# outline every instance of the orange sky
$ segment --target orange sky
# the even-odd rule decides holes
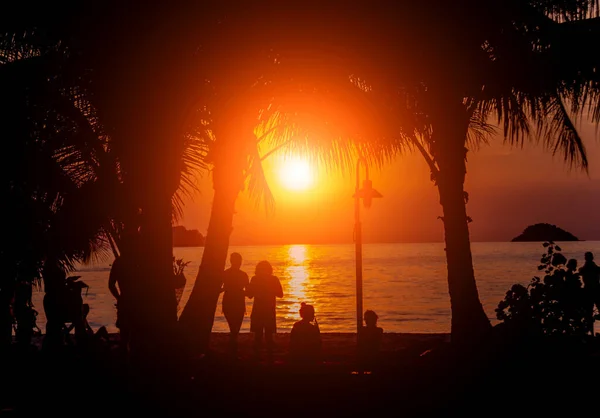
[[[580,171],[569,171],[559,156],[554,157],[538,145],[527,145],[522,149],[512,149],[499,138],[477,150],[470,152],[466,188],[470,195],[467,211],[473,219],[471,226],[472,241],[508,241],[530,224],[541,222],[553,223],[586,240],[600,240],[600,143],[595,139],[593,126],[586,124],[581,131],[587,148],[590,165],[589,176]],[[275,212],[269,217],[263,208],[257,208],[247,194],[243,193],[238,200],[231,245],[260,244],[290,244],[351,243],[354,220],[353,204],[354,174],[326,174],[319,169],[312,187],[299,192],[283,188],[278,174],[276,156],[266,163],[266,170],[276,202]],[[383,194],[384,198],[374,200],[372,207],[362,212],[364,242],[435,242],[443,240],[443,228],[438,216],[442,213],[435,186],[429,181],[429,171],[420,154],[406,154],[379,170],[372,168],[371,172],[374,188]],[[188,229],[197,229],[205,235],[213,192],[207,176],[201,182],[201,194],[187,204],[182,222]]]

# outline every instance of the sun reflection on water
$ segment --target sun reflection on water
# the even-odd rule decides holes
[[[307,247],[304,245],[293,245],[288,248],[285,273],[289,278],[285,292],[288,300],[292,302],[300,302],[305,300],[306,296],[306,289],[308,284],[309,272],[307,265],[308,258],[307,255]],[[298,316],[298,310],[299,306],[295,303],[288,304],[288,317],[294,318]]]

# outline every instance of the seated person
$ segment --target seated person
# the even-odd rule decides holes
[[[294,324],[290,336],[290,358],[292,362],[304,364],[316,364],[321,362],[321,338],[319,326],[316,320],[314,306],[302,302],[301,307],[299,312],[302,319]]]
[[[375,366],[380,348],[383,335],[383,330],[381,327],[377,326],[378,316],[373,310],[367,310],[364,314],[364,321],[366,325],[362,327],[358,338],[359,360],[362,366],[369,369]]]

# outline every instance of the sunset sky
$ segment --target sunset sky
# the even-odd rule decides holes
[[[465,188],[471,195],[467,210],[474,222],[470,224],[472,241],[508,241],[530,224],[541,222],[553,223],[584,240],[600,240],[600,144],[594,134],[594,126],[586,122],[580,130],[587,148],[590,167],[589,175],[577,169],[569,171],[561,156],[554,156],[539,145],[529,143],[522,149],[503,145],[501,136],[469,154],[467,180]],[[271,156],[264,166],[276,201],[274,214],[268,216],[262,207],[258,208],[245,191],[238,200],[231,241],[232,245],[261,244],[298,244],[351,243],[354,222],[353,199],[355,172],[327,174],[322,168],[312,168],[312,181],[303,189],[293,189],[294,184],[286,184],[286,175],[281,173],[282,165],[277,156]],[[371,208],[362,211],[364,242],[443,242],[443,226],[438,218],[442,213],[435,186],[429,179],[429,170],[419,153],[399,155],[395,161],[379,169],[371,168],[372,185],[385,197],[374,200]],[[200,181],[202,194],[187,204],[182,225],[206,233],[212,198],[210,178],[206,177]]]

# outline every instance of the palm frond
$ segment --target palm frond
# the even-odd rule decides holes
[[[190,129],[190,131],[185,135],[181,160],[180,182],[178,187],[173,196],[173,220],[176,224],[182,219],[184,210],[185,200],[194,198],[197,193],[199,193],[198,181],[209,169],[209,163],[208,158],[210,149],[214,142],[215,138],[204,121],[200,121],[197,125]]]
[[[498,132],[496,126],[488,122],[486,115],[481,113],[478,107],[473,113],[469,125],[469,129],[467,133],[467,144],[470,149],[476,150],[483,144],[488,144],[491,137]]]
[[[564,159],[568,164],[570,168],[578,166],[587,172],[588,168],[588,162],[583,142],[577,130],[561,97],[557,96],[551,96],[545,105],[547,108],[546,117],[538,120],[538,134],[541,138],[547,147],[552,149],[553,154],[562,153]]]
[[[531,5],[535,8],[558,22],[565,22],[598,17],[600,13],[600,2],[597,0],[530,0]]]
[[[261,114],[261,120],[256,134],[261,140],[261,150],[264,149],[263,158],[275,152],[285,155],[302,155],[327,172],[334,171],[340,172],[344,175],[354,169],[357,158],[364,157],[370,165],[381,166],[390,161],[398,154],[406,150],[411,138],[417,130],[413,114],[408,108],[406,95],[399,91],[386,92],[384,87],[370,84],[364,79],[341,72],[333,72],[326,87],[318,83],[311,86],[285,81],[285,87],[273,97],[269,105]]]
[[[250,195],[254,200],[257,206],[262,205],[268,215],[272,215],[275,209],[275,200],[270,189],[263,169],[261,156],[259,154],[258,148],[256,145],[251,151],[249,157],[248,169],[246,173],[247,181],[247,188]]]
[[[512,90],[505,94],[490,100],[480,102],[479,107],[476,112],[477,116],[481,121],[485,121],[493,115],[495,115],[497,124],[501,126],[505,142],[511,145],[523,145],[523,141],[530,136],[531,132],[528,114],[526,109],[528,102],[526,96],[521,95],[517,91]],[[531,111],[535,114],[535,107]]]
[[[358,154],[356,147],[348,140],[338,136],[333,126],[319,119],[317,115],[297,112],[293,114],[286,114],[279,112],[274,112],[265,124],[259,124],[256,131],[258,137],[262,138],[259,148],[263,150],[261,160],[273,154],[279,154],[285,156],[303,156],[319,167],[323,168],[327,171],[334,169],[344,173],[352,168]]]

